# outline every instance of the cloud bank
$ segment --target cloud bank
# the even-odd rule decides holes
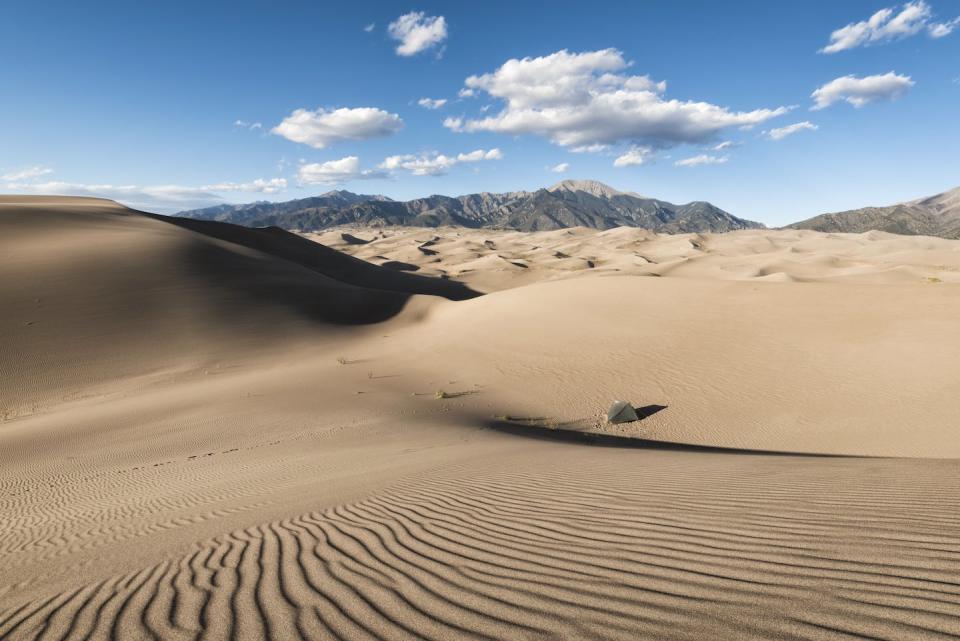
[[[173,213],[187,209],[199,208],[223,203],[226,199],[221,195],[228,192],[267,194],[278,194],[287,188],[287,180],[283,178],[259,179],[247,182],[224,182],[194,187],[178,185],[163,185],[149,186],[75,183],[63,181],[37,181],[38,177],[51,173],[51,169],[35,167],[27,170],[0,175],[0,189],[10,192],[26,194],[78,196],[103,198],[114,200],[132,208],[159,213]]]
[[[0,180],[14,182],[25,180],[30,180],[52,173],[52,169],[37,165],[13,171],[0,175]]]

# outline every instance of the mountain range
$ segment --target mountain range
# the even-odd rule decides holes
[[[273,226],[295,231],[315,231],[341,225],[368,226],[457,226],[532,231],[551,230],[580,226],[597,229],[606,229],[622,226],[643,228],[662,233],[719,232],[763,228],[763,224],[739,218],[707,202],[699,201],[678,205],[632,192],[620,191],[597,181],[585,180],[565,180],[550,187],[537,190],[500,193],[485,192],[454,197],[437,195],[405,201],[396,201],[382,195],[363,195],[341,190],[331,191],[319,196],[277,203],[264,201],[237,205],[226,204],[181,212],[177,216],[196,219],[222,221],[253,227]],[[869,207],[820,215],[785,227],[830,232],[858,233],[875,230],[905,235],[926,235],[960,240],[960,187],[937,195],[887,206]]]
[[[629,192],[620,191],[599,182],[586,180],[565,180],[550,187],[533,191],[470,194],[457,197],[437,195],[402,202],[376,195],[362,195],[340,190],[314,197],[277,203],[265,202],[237,205],[223,205],[181,212],[177,216],[197,219],[223,221],[253,227],[274,226],[290,230],[313,231],[341,225],[383,226],[392,225],[435,227],[448,225],[528,231],[552,230],[580,226],[598,229],[607,229],[622,226],[639,227],[665,233],[718,232],[764,227],[761,223],[741,219],[707,202],[699,201],[679,205]]]
[[[825,232],[842,232],[857,233],[874,230],[906,235],[919,235],[936,236],[951,239],[960,239],[960,187],[934,196],[888,206],[863,208],[841,212],[824,214],[790,225],[789,228],[814,230]]]

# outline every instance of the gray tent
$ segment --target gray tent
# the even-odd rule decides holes
[[[607,419],[609,423],[623,423],[636,421],[640,419],[634,408],[628,401],[615,401],[608,410]]]

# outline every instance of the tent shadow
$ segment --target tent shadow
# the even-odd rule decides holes
[[[669,406],[654,404],[638,407],[635,406],[635,410],[638,416],[641,421],[663,410],[665,410]]]

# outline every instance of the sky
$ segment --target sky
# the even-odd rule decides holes
[[[600,180],[614,187],[677,203],[704,199],[738,216],[776,226],[825,212],[911,200],[960,186],[960,0],[768,2],[563,2],[471,2],[128,2],[6,2],[0,22],[0,192],[99,195],[160,214],[216,204],[301,198],[339,189],[396,198],[538,189],[567,178]]]

